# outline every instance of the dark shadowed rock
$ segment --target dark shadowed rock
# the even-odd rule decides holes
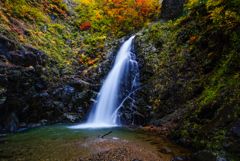
[[[0,37],[0,55],[6,55],[4,56],[8,57],[10,47],[11,49],[12,47],[14,43],[14,42],[3,37]]]
[[[45,100],[48,99],[49,99],[50,96],[49,95],[47,92],[43,92],[45,93],[40,94],[40,97]]]
[[[39,78],[43,72],[42,70],[42,66],[38,65],[37,65],[35,69],[36,70],[36,74]]]
[[[6,131],[13,132],[14,132],[18,129],[19,123],[18,119],[15,113],[11,113],[7,120],[5,124],[5,127]]]
[[[23,122],[19,124],[20,129],[21,128],[24,128],[28,125],[24,122]]]
[[[63,69],[61,72],[62,75],[66,75],[67,73],[66,69]]]
[[[6,75],[0,74],[0,86],[4,87],[7,86],[7,82],[8,80]]]
[[[227,159],[223,157],[219,157],[219,159],[218,157],[216,161],[227,161]]]
[[[26,30],[24,31],[24,35],[30,36],[30,32]]]
[[[29,51],[33,52],[34,55],[36,55],[36,60],[39,65],[45,65],[45,61],[47,58],[47,56],[45,54],[38,50],[32,47],[28,46],[25,46],[23,47]]]
[[[0,55],[0,60],[4,62],[6,62],[7,59],[6,58],[4,55]]]
[[[56,101],[53,102],[54,108],[61,110],[62,111],[63,111],[64,105],[63,106],[62,102]]]
[[[34,66],[34,68],[37,64],[44,64],[44,60],[46,59],[46,55],[43,53],[34,48],[28,46],[24,46],[24,48],[18,47],[20,48],[16,49],[16,43],[3,37],[0,37],[0,55],[4,55],[6,57],[1,56],[1,60],[5,62],[7,60],[12,63],[12,64],[26,67],[30,66]]]
[[[74,88],[70,86],[66,85],[64,88],[63,95],[62,100],[63,98],[63,102],[64,104],[68,104],[69,102],[70,101],[71,101],[73,97],[75,92],[75,88]]]
[[[56,75],[54,76],[58,75],[58,73],[55,69],[51,68],[49,69],[52,71],[53,75]]]
[[[2,105],[5,103],[6,99],[7,98],[3,98],[1,99],[0,100],[0,105]],[[1,106],[0,107],[1,109]]]
[[[142,161],[137,158],[136,158],[131,161]]]
[[[19,54],[15,52],[9,52],[8,55],[8,60],[12,63],[16,65],[22,66],[24,63],[24,56]]]
[[[163,0],[162,5],[161,18],[163,18],[165,20],[170,20],[176,18],[182,14],[183,12],[183,6],[184,0]]]
[[[39,91],[46,90],[48,85],[48,81],[43,78],[35,78],[35,87],[36,91],[41,92]]]
[[[47,124],[48,120],[44,119],[43,119],[38,122],[42,124],[40,125],[44,125]]]
[[[31,65],[35,67],[37,63],[37,59],[36,55],[35,55],[32,53],[28,52],[24,52],[24,61],[23,66],[26,66],[27,67]]]
[[[240,137],[240,122],[239,122],[235,123],[235,124],[232,128],[231,130],[234,135],[238,137]]]
[[[41,123],[31,123],[27,126],[32,128],[34,127],[38,127],[41,126]]]
[[[171,161],[188,161],[189,160],[188,157],[184,156],[177,156],[173,158],[172,157]]]
[[[87,82],[83,81],[78,78],[73,78],[69,83],[69,85],[75,88],[79,91],[81,91],[85,89],[89,89],[89,88],[91,84]]]
[[[78,118],[78,116],[76,115],[65,113],[63,114],[65,115],[63,115],[68,122],[76,122],[76,121]]]
[[[161,149],[158,151],[164,154],[171,154],[173,152],[171,150],[167,149]]]
[[[204,150],[197,153],[194,153],[192,156],[191,161],[216,161],[216,158],[210,151]]]

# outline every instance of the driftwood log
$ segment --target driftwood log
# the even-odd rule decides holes
[[[105,137],[105,136],[110,134],[111,133],[113,132],[111,131],[101,136],[101,138]]]

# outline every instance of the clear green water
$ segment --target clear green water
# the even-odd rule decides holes
[[[124,127],[119,127],[104,129],[69,129],[68,127],[73,125],[59,124],[61,125],[56,125],[46,126],[29,129],[3,137],[0,137],[0,160],[78,160],[78,158],[92,153],[91,147],[82,146],[86,143],[92,139],[96,139],[99,135],[101,136],[111,131],[113,132],[105,137],[107,139],[111,139],[118,138],[118,140],[125,140],[151,149],[157,153],[158,147],[169,149],[174,152],[174,155],[188,155],[191,153],[189,151],[178,146],[173,143],[163,136],[136,129],[132,129]],[[167,156],[163,155],[164,160],[170,160],[171,155],[167,154]]]

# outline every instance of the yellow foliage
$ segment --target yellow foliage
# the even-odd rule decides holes
[[[19,40],[23,42],[24,40],[23,35],[20,35],[18,36]]]
[[[208,0],[206,4],[208,10],[209,9],[211,8],[209,7],[214,7],[220,5],[222,3],[223,3],[224,0]]]
[[[103,16],[98,13],[100,12],[96,13],[96,18],[99,19],[103,17]]]
[[[189,10],[193,7],[197,5],[197,4],[201,2],[201,0],[188,0],[188,2],[185,6],[185,10]]]
[[[7,17],[5,17],[5,16],[0,9],[0,19],[6,22],[7,23],[9,23],[9,21]]]
[[[222,7],[217,7],[213,10],[208,11],[210,12],[211,18],[213,21],[215,23],[223,19],[223,18],[222,14],[221,14],[225,6],[220,6]]]
[[[93,0],[81,0],[80,2],[85,5],[91,5]]]

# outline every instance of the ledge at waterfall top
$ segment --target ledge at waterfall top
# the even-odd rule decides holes
[[[119,113],[121,109],[122,105],[126,98],[133,94],[139,86],[138,79],[139,76],[138,71],[138,65],[136,61],[135,55],[132,51],[133,45],[132,41],[133,41],[135,36],[130,37],[122,46],[118,52],[116,58],[114,65],[112,69],[108,75],[101,88],[96,102],[94,103],[93,108],[88,119],[87,123],[74,126],[70,128],[94,128],[111,127],[121,125],[121,120],[123,119]]]

